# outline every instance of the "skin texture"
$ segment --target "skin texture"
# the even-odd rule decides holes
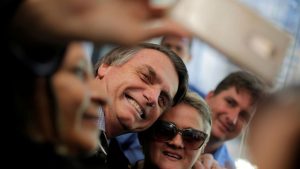
[[[142,49],[133,56],[129,61],[122,65],[117,66],[103,65],[100,66],[96,79],[98,83],[105,86],[109,95],[110,104],[104,106],[106,126],[106,132],[108,137],[112,137],[130,131],[140,131],[145,129],[152,125],[157,118],[172,104],[172,99],[176,94],[178,87],[178,76],[172,63],[166,55],[156,50],[150,49]],[[140,113],[144,114],[141,117]]]
[[[161,169],[187,169],[192,167],[192,166],[199,157],[202,151],[203,151],[203,147],[197,150],[186,149],[182,141],[181,135],[177,134],[172,140],[166,142],[162,142],[154,141],[150,142],[149,152],[151,161],[157,166]],[[184,128],[191,128],[206,132],[207,133],[204,129],[204,125],[202,122],[202,118],[198,111],[192,107],[182,103],[170,109],[170,111],[164,114],[160,119],[163,120],[175,123],[177,127],[181,129]],[[167,153],[171,154],[172,156],[165,154]],[[176,156],[177,158],[171,157]]]
[[[106,92],[97,85],[93,80],[93,76],[89,61],[87,61],[82,47],[80,43],[72,43],[69,47],[65,57],[61,66],[53,76],[51,80],[52,89],[54,94],[57,107],[56,112],[51,112],[45,107],[49,106],[45,96],[44,79],[39,79],[38,82],[36,101],[39,105],[35,121],[29,125],[31,125],[29,132],[35,139],[54,142],[57,148],[60,153],[77,154],[83,152],[89,152],[93,151],[97,148],[99,131],[98,128],[98,124],[99,116],[98,111],[106,96]],[[52,117],[53,113],[55,113],[54,120]]]
[[[212,91],[207,95],[206,100],[211,109],[212,113],[212,130],[210,143],[214,143],[220,145],[226,141],[232,139],[236,137],[241,133],[243,129],[248,123],[250,119],[254,112],[253,111],[252,98],[248,91],[244,90],[237,91],[234,86],[227,89],[215,95]]]

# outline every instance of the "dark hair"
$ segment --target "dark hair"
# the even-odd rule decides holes
[[[186,93],[188,88],[188,74],[187,69],[181,58],[175,53],[167,48],[160,45],[149,43],[142,43],[132,47],[122,46],[116,48],[111,51],[106,55],[101,58],[100,59],[96,64],[95,69],[95,74],[97,74],[97,72],[101,64],[116,65],[121,65],[125,63],[131,59],[137,52],[143,49],[153,49],[159,51],[163,53],[170,59],[174,66],[178,76],[179,81],[178,88],[176,94],[173,99],[173,103],[176,104],[181,100]]]
[[[252,98],[253,104],[257,104],[259,100],[265,96],[267,87],[265,83],[258,77],[251,73],[246,71],[239,71],[231,73],[227,76],[219,83],[214,91],[214,94],[218,94],[227,89],[234,86],[237,91],[244,90],[248,91],[250,94]]]

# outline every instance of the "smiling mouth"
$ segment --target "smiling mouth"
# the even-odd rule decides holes
[[[225,131],[226,132],[230,132],[231,130],[228,126],[221,121],[219,122],[221,126],[221,129]]]
[[[172,153],[167,151],[163,151],[162,153],[166,156],[170,157],[177,160],[181,160],[182,158],[180,155]]]
[[[131,97],[130,96],[125,94],[125,96],[128,100],[130,104],[134,107],[138,114],[141,119],[146,119],[146,114],[143,108]]]

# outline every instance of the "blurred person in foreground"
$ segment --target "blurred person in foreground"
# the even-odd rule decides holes
[[[211,118],[210,111],[207,104],[196,94],[189,91],[182,101],[163,114],[150,128],[145,131],[139,133],[139,138],[142,145],[145,156],[144,162],[139,164],[137,168],[150,169],[158,168],[159,169],[191,169],[198,160],[208,141],[211,129]],[[210,164],[205,164],[207,168],[219,168],[217,163],[212,161]]]
[[[9,166],[18,165],[21,160],[23,166],[34,168],[90,168],[79,160],[87,158],[97,150],[99,145],[98,137],[99,133],[98,126],[99,117],[98,110],[101,104],[106,101],[106,93],[103,87],[99,87],[97,83],[93,80],[92,68],[84,50],[82,50],[81,43],[73,42],[67,47],[66,54],[62,61],[53,74],[44,77],[35,75],[25,67],[19,66],[23,68],[22,76],[24,76],[28,79],[22,83],[22,88],[16,88],[15,92],[19,94],[16,98],[16,109],[18,110],[17,119],[17,128],[15,140],[10,140],[14,145],[12,146],[18,150],[11,158],[16,161]]]
[[[299,169],[300,167],[299,163],[300,157],[300,125],[299,121],[300,117],[300,106],[299,102],[300,98],[300,84],[288,86],[273,93],[264,100],[258,107],[256,114],[251,122],[247,138],[248,148],[247,146],[248,153],[251,162],[260,169]]]
[[[267,89],[265,83],[252,73],[245,71],[237,71],[230,74],[223,79],[217,86],[214,90],[209,92],[205,99],[211,110],[212,114],[212,130],[211,135],[204,152],[212,154],[222,167],[229,168],[235,168],[234,163],[228,152],[227,148],[225,144],[226,142],[239,136],[246,128],[251,118],[254,114],[256,107],[259,102],[265,95],[266,89]]]

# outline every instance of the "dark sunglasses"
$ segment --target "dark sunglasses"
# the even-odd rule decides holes
[[[178,129],[175,124],[170,122],[160,120],[155,123],[154,124],[152,127],[153,138],[157,141],[168,141],[173,139],[177,134],[177,133],[181,134],[182,139],[184,144],[186,148],[196,150],[200,148],[204,143],[208,135],[205,133],[201,131],[190,128],[182,129]]]

